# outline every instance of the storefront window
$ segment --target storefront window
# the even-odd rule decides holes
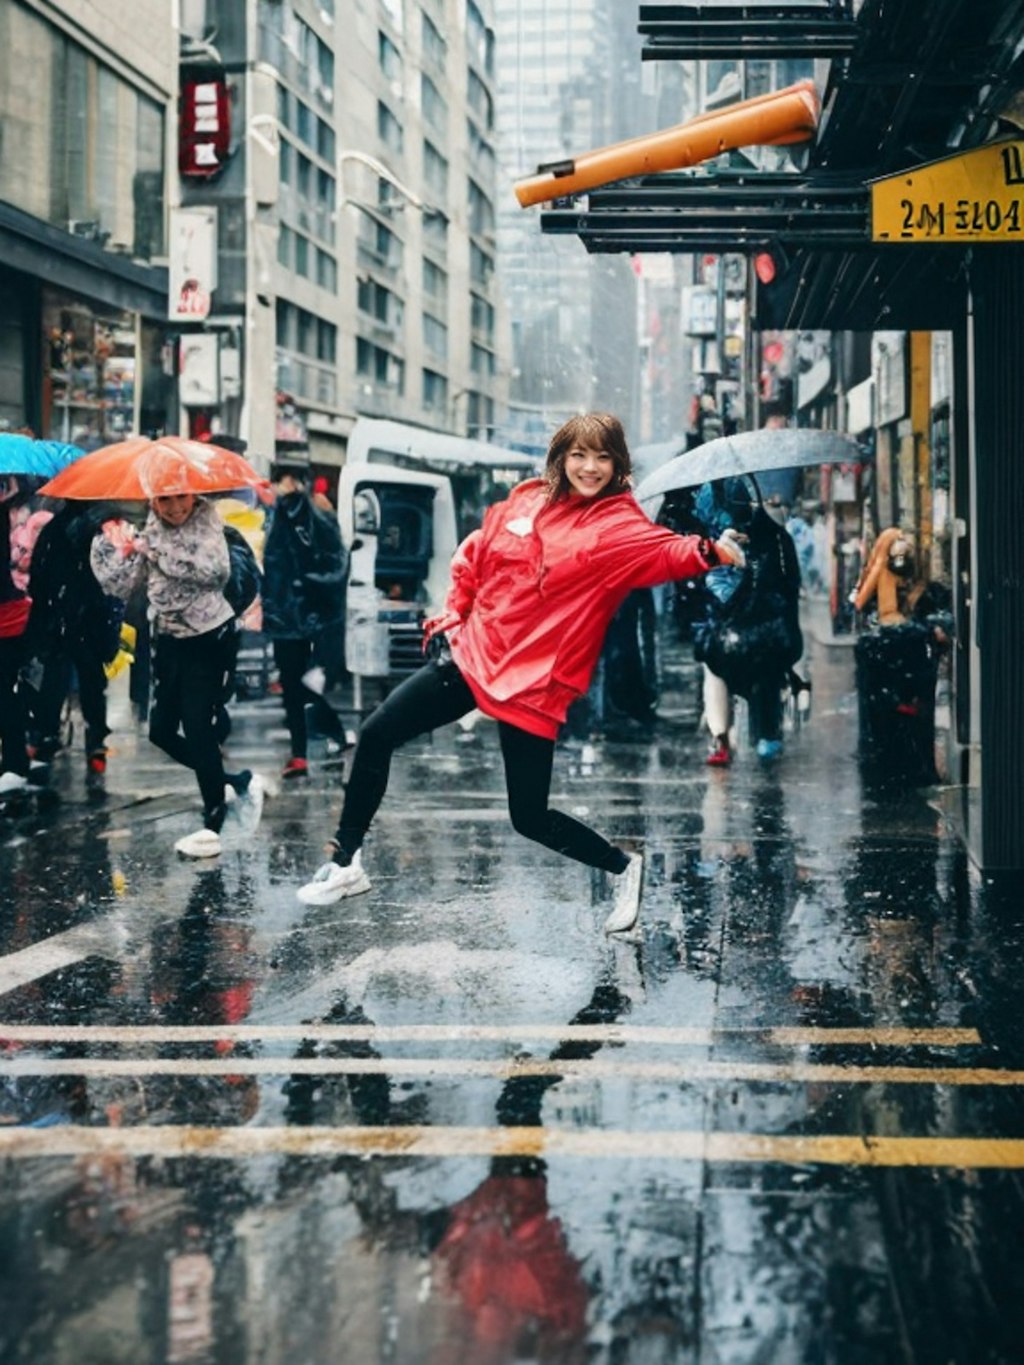
[[[19,4],[0,4],[0,199],[76,235],[150,259],[164,250],[164,109],[46,21]]]
[[[43,339],[44,345],[43,436],[66,441],[89,450],[134,434],[136,427],[136,324],[131,313],[104,312],[87,301],[47,290],[43,296]]]

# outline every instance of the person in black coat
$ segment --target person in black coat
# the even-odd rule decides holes
[[[101,779],[106,769],[107,710],[105,665],[117,655],[122,614],[121,606],[103,592],[90,567],[91,541],[110,514],[107,505],[69,501],[64,503],[40,532],[33,553],[30,575],[31,611],[26,639],[26,651],[42,668],[37,689],[28,693],[31,741],[36,757],[46,762],[60,747],[60,714],[74,677],[85,728],[87,778]]]
[[[273,642],[275,662],[279,673],[292,753],[282,772],[285,778],[307,776],[307,707],[318,732],[343,743],[345,728],[322,694],[343,670],[345,602],[348,558],[336,519],[316,507],[306,489],[303,470],[279,467],[275,479],[276,497],[264,545],[263,631]]]
[[[729,478],[701,487],[694,510],[711,537],[730,525],[744,536],[748,564],[741,574],[733,570],[717,571],[724,581],[720,585],[713,574],[706,577],[705,618],[694,627],[695,655],[705,666],[704,711],[713,742],[708,764],[726,766],[731,758],[729,743],[732,692],[747,698],[751,738],[761,759],[775,759],[782,750],[782,693],[803,647],[799,618],[800,568],[792,537],[761,503],[754,503],[745,479]]]

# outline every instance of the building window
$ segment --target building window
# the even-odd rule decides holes
[[[391,389],[400,395],[404,392],[404,361],[384,348],[376,345],[361,337],[356,338],[356,371],[359,376],[372,379],[376,383]]]
[[[470,231],[481,236],[493,236],[495,228],[495,217],[493,204],[489,198],[471,178],[468,182],[468,206]]]
[[[316,254],[316,281],[319,286],[333,293],[337,293],[337,265],[335,259],[327,253],[317,247]]]
[[[424,215],[423,222],[423,239],[425,244],[437,251],[443,253],[447,250],[448,218],[441,211],[429,215]]]
[[[425,409],[447,416],[448,404],[448,381],[445,376],[429,369],[422,369],[422,401]]]
[[[474,293],[471,297],[471,327],[474,332],[483,336],[489,343],[493,343],[495,320],[495,310],[491,304]]]
[[[467,47],[471,57],[482,67],[489,76],[494,76],[494,33],[487,27],[482,13],[474,0],[467,0],[466,19]]]
[[[431,260],[424,258],[422,262],[422,283],[424,295],[436,302],[447,302],[448,273]]]
[[[427,313],[423,313],[422,320],[424,345],[431,353],[441,359],[446,359],[448,355],[448,329],[446,325]]]
[[[402,57],[399,49],[393,41],[382,31],[378,31],[378,60],[380,71],[388,81],[400,81],[402,77]]]
[[[337,327],[322,319],[317,319],[317,359],[323,362],[334,364],[336,360],[337,338]]]
[[[472,283],[483,288],[489,288],[494,272],[494,260],[489,254],[471,242],[470,247],[470,278]]]
[[[379,322],[397,329],[401,327],[404,316],[404,305],[399,297],[380,283],[365,276],[357,281],[357,302],[359,309]]]
[[[426,73],[421,73],[421,106],[424,119],[428,126],[443,134],[447,134],[448,105],[435,84]]]
[[[399,154],[403,151],[404,138],[402,125],[395,115],[383,101],[378,101],[377,110],[377,126],[378,136],[383,144],[392,151]]]
[[[467,102],[472,111],[488,130],[493,129],[494,115],[493,100],[485,84],[471,69],[468,73]]]
[[[445,67],[447,55],[447,45],[441,33],[426,13],[422,13],[421,38],[424,57],[436,67],[443,71]]]
[[[0,126],[3,130],[3,151],[0,160],[0,199],[67,231],[74,221],[76,234],[104,245],[117,245],[145,260],[165,250],[164,158],[165,154],[164,111],[115,72],[23,5],[2,5],[4,42],[0,54]],[[41,82],[48,91],[45,120],[39,116]]]
[[[295,233],[295,272],[305,278],[310,278],[310,244],[308,239],[301,234]]]
[[[495,358],[493,352],[474,343],[470,347],[470,369],[474,374],[487,377],[493,376],[495,372]]]
[[[448,174],[449,164],[446,158],[428,141],[424,139],[423,148],[423,174],[424,182],[433,196],[443,201],[447,198],[448,188]]]
[[[282,224],[279,229],[277,256],[279,263],[288,269],[292,269],[294,232],[286,225]]]

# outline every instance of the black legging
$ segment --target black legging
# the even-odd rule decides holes
[[[308,738],[304,706],[312,705],[314,722],[328,738],[344,738],[344,728],[337,714],[326,700],[307,686],[302,680],[304,674],[314,665],[314,641],[305,639],[280,639],[273,642],[273,652],[281,683],[282,696],[293,758],[306,758]]]
[[[204,806],[204,820],[208,828],[220,830],[224,817],[225,772],[217,738],[217,716],[223,700],[226,674],[232,659],[234,620],[198,636],[180,638],[158,633],[154,658],[154,697],[150,720],[149,739],[178,763],[195,771]]]
[[[432,661],[407,678],[368,718],[360,731],[336,838],[338,845],[336,861],[346,865],[360,846],[386,791],[392,754],[406,742],[465,715],[477,705],[472,692],[454,663]],[[509,723],[498,722],[511,820],[516,832],[574,860],[617,874],[628,866],[628,856],[584,824],[548,806],[555,741],[534,736]]]
[[[0,753],[0,770],[27,777],[30,767],[26,744],[25,717],[19,681],[19,673],[24,657],[23,637],[0,637]]]

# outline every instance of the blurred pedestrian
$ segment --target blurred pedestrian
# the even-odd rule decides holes
[[[753,499],[746,479],[736,477],[702,485],[694,507],[709,535],[721,535],[727,527],[743,537],[747,562],[742,574],[729,569],[706,578],[705,618],[694,627],[695,657],[704,664],[704,710],[713,745],[706,761],[712,766],[728,766],[732,757],[730,737],[733,715],[733,693],[747,698],[750,733],[760,759],[775,759],[782,751],[783,690],[789,681],[791,669],[803,651],[799,619],[800,573],[794,543],[784,527],[785,507],[773,504],[769,510]]]
[[[25,645],[38,670],[38,686],[26,693],[30,719],[30,738],[35,757],[46,763],[62,746],[59,718],[74,681],[85,728],[86,784],[98,789],[106,771],[108,737],[105,666],[117,655],[123,611],[120,603],[104,594],[90,566],[91,543],[109,512],[101,505],[69,501],[61,505],[39,533],[32,556],[30,579],[32,605]]]
[[[544,478],[528,480],[487,511],[482,526],[461,543],[452,562],[452,583],[443,612],[425,624],[429,661],[391,693],[362,725],[331,858],[297,894],[307,904],[327,904],[370,889],[360,856],[363,839],[386,792],[392,754],[397,747],[477,708],[498,721],[512,827],[551,850],[617,877],[615,904],[603,928],[609,933],[630,928],[638,915],[643,855],[617,848],[583,823],[548,805],[556,737],[571,702],[586,692],[610,620],[631,590],[701,573],[716,564],[742,562],[743,554],[730,532],[717,545],[696,536],[679,536],[649,520],[630,493],[631,459],[622,425],[614,415],[595,413],[570,419],[551,438]]]
[[[168,479],[159,485],[170,490],[150,499],[150,512],[140,535],[125,521],[108,521],[92,543],[91,564],[102,587],[126,602],[141,581],[145,581],[154,631],[154,693],[149,738],[177,762],[195,771],[203,803],[203,827],[175,842],[175,850],[194,859],[215,856],[222,850],[220,834],[227,813],[226,786],[257,804],[262,801],[261,779],[248,770],[226,775],[217,738],[217,717],[234,655],[235,614],[224,593],[230,574],[229,552],[223,524],[212,503]]]
[[[304,470],[280,465],[275,471],[276,496],[264,545],[263,631],[272,641],[279,678],[292,751],[281,775],[287,779],[308,777],[308,716],[320,734],[343,745],[345,738],[344,725],[323,695],[343,671],[345,602],[348,560],[336,518],[319,510],[306,490]]]
[[[31,600],[24,588],[15,584],[11,569],[11,511],[22,493],[17,476],[0,476],[0,797],[7,797],[23,791],[28,785],[30,762],[26,744],[25,718],[19,676],[24,660],[24,636],[30,612]]]

